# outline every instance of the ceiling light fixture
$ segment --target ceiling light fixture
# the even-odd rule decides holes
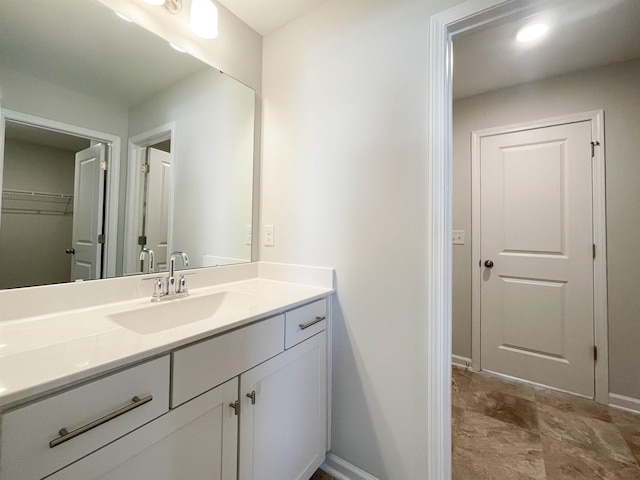
[[[545,35],[548,30],[548,25],[540,23],[528,25],[519,30],[517,34],[516,39],[520,42],[530,42],[538,39]]]
[[[211,0],[192,0],[190,16],[190,27],[193,33],[204,39],[215,39],[218,35],[218,12],[217,8]]]
[[[218,35],[218,9],[212,0],[191,0],[190,19],[190,28],[193,33],[202,38],[207,39],[215,39]],[[146,3],[154,5],[161,6],[170,13],[175,14],[179,13],[182,9],[182,0],[144,0]]]

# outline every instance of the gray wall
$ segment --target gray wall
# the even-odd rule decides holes
[[[3,200],[3,208],[0,224],[0,288],[8,288],[65,282],[70,281],[71,259],[64,251],[71,246],[72,230],[72,215],[65,215],[34,213],[34,209],[63,211],[64,205],[45,202]],[[75,152],[61,149],[8,140],[5,143],[3,177],[3,189],[23,190],[73,195],[73,189]],[[12,208],[12,213],[7,213],[5,208]],[[20,208],[22,213],[16,213],[15,208]]]
[[[425,401],[429,379],[426,362],[427,168],[428,149],[429,17],[456,4],[452,1],[396,0],[333,0],[320,5],[317,9],[265,37],[263,64],[264,115],[261,208],[261,224],[275,224],[275,247],[260,247],[260,260],[335,267],[337,279],[337,298],[333,306],[333,389],[332,450],[336,455],[383,480],[426,479],[427,423]]]
[[[610,392],[640,399],[640,377],[636,372],[640,361],[640,254],[637,243],[640,238],[640,138],[638,131],[640,124],[640,59],[571,74],[460,100],[454,101],[454,211],[453,228],[467,231],[467,245],[454,247],[453,317],[453,354],[465,357],[471,357],[471,260],[470,133],[475,130],[574,113],[603,109],[605,113],[608,290],[610,375]]]

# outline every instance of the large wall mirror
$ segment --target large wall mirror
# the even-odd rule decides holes
[[[0,0],[0,106],[3,112],[0,133],[0,177],[2,188],[0,227],[0,289],[164,271],[168,256],[174,249],[188,253],[191,268],[251,261],[255,94],[249,87],[192,57],[134,23],[128,22],[95,0]],[[154,266],[150,261],[149,249],[153,252]]]

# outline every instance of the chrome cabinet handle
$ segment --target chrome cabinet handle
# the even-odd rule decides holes
[[[308,322],[299,324],[299,329],[302,330],[306,329],[326,319],[326,316],[316,316],[315,319]]]
[[[49,442],[49,447],[53,448],[74,438],[82,434],[114,419],[153,400],[152,394],[141,399],[137,396],[134,396],[131,403],[121,408],[95,420],[70,432],[65,428],[60,429],[58,433],[60,436]]]
[[[246,398],[247,397],[251,399],[251,404],[254,405],[255,405],[256,401],[256,393],[257,392],[253,391],[250,393],[246,394]]]

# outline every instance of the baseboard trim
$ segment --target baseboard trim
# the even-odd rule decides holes
[[[334,454],[328,453],[324,463],[322,464],[320,468],[337,479],[338,480],[378,480],[378,479]]]
[[[636,413],[640,413],[640,399],[635,398],[617,394],[613,393],[609,393],[609,406],[618,408]]]
[[[452,363],[455,365],[459,365],[459,366],[467,368],[471,368],[471,366],[472,360],[469,358],[453,354],[452,355]]]

